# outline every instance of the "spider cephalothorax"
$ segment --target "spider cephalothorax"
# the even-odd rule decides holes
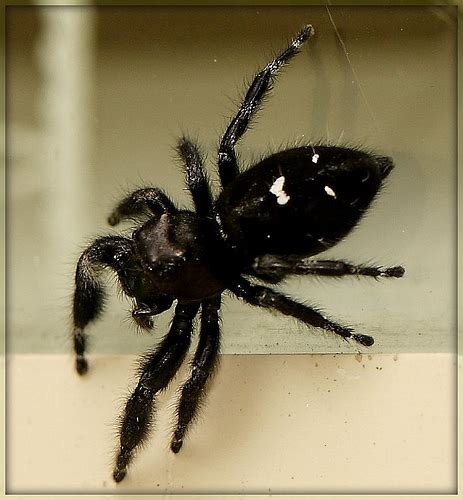
[[[216,365],[220,341],[219,314],[222,293],[227,290],[252,305],[268,308],[293,317],[308,325],[328,330],[345,339],[352,339],[365,346],[373,344],[372,337],[358,333],[329,319],[313,307],[301,304],[271,288],[248,281],[249,276],[274,284],[291,275],[357,275],[399,277],[405,273],[402,267],[357,266],[343,261],[319,260],[309,258],[336,244],[355,227],[393,168],[392,159],[354,149],[314,144],[285,150],[268,156],[241,174],[235,154],[235,146],[246,131],[253,115],[268,91],[276,72],[297,53],[300,47],[313,33],[312,26],[305,26],[287,48],[256,75],[236,115],[230,123],[219,145],[218,168],[223,189],[217,199],[213,198],[198,147],[187,138],[181,138],[177,149],[186,171],[186,182],[194,203],[194,211],[178,209],[163,191],[154,187],[139,189],[123,199],[107,220],[113,226],[126,219],[149,215],[129,239],[118,235],[98,238],[82,254],[77,264],[73,314],[74,328],[73,332],[77,371],[82,375],[89,369],[85,356],[86,326],[101,314],[105,292],[97,274],[102,267],[108,267],[115,272],[124,293],[133,299],[133,319],[143,328],[152,328],[154,316],[168,309],[176,302],[174,317],[169,332],[155,349],[141,358],[139,383],[125,404],[121,420],[119,449],[113,474],[115,481],[122,481],[138,447],[148,436],[153,418],[156,395],[169,384],[188,353],[194,318],[201,309],[199,342],[191,364],[191,377],[183,384],[177,410],[177,421],[171,443],[172,452],[178,453]]]

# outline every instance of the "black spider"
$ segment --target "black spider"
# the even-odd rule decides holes
[[[229,125],[220,143],[218,157],[218,168],[223,189],[217,199],[213,198],[198,147],[185,137],[179,141],[178,152],[184,164],[187,186],[192,195],[195,211],[178,209],[161,189],[151,187],[138,190],[123,199],[110,216],[109,223],[113,226],[123,220],[149,213],[150,219],[133,232],[132,239],[119,236],[108,236],[97,239],[83,252],[77,264],[73,312],[74,328],[73,333],[77,372],[84,375],[88,368],[85,356],[86,336],[83,330],[102,313],[104,292],[99,276],[100,268],[109,267],[116,273],[123,291],[135,301],[132,315],[137,324],[146,329],[152,328],[152,317],[170,308],[176,299],[175,313],[169,332],[156,348],[144,356],[140,364],[138,384],[128,400],[121,417],[120,445],[113,474],[116,483],[123,479],[137,449],[148,436],[153,419],[156,395],[169,384],[188,353],[194,318],[201,308],[201,322],[199,343],[191,365],[191,376],[182,387],[177,410],[177,422],[171,442],[171,451],[179,452],[217,362],[220,340],[219,315],[222,293],[228,290],[249,304],[275,310],[298,319],[308,325],[328,330],[345,339],[352,339],[365,346],[373,345],[373,338],[333,322],[314,308],[299,303],[271,288],[253,283],[246,276],[275,284],[291,275],[356,275],[400,277],[405,273],[402,267],[387,268],[359,266],[340,261],[308,259],[342,240],[357,224],[393,167],[392,159],[349,148],[312,145],[285,150],[267,157],[240,174],[234,147],[246,131],[251,119],[269,90],[276,73],[297,54],[300,47],[313,33],[312,26],[305,26],[288,47],[256,75],[236,115]]]

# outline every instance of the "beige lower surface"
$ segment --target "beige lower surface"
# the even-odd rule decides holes
[[[184,369],[171,388],[159,397],[158,423],[151,440],[140,453],[124,481],[116,487],[111,478],[112,455],[115,445],[115,421],[125,397],[134,380],[134,356],[92,356],[91,371],[83,379],[74,374],[72,358],[66,355],[13,355],[7,360],[7,493],[399,493],[455,493],[456,486],[456,356],[443,354],[405,354],[401,355],[298,355],[286,356],[224,355],[200,418],[180,454],[175,457],[168,448],[176,384],[187,375]]]

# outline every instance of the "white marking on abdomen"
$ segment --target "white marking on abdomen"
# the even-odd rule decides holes
[[[325,191],[328,195],[333,197],[336,198],[336,194],[333,189],[329,186],[326,185],[324,188]]]
[[[284,181],[285,183],[285,177],[283,176],[279,176],[281,177],[277,178],[271,187],[269,191],[276,196],[277,200],[276,200],[279,205],[284,205],[289,201],[290,197],[283,189]]]

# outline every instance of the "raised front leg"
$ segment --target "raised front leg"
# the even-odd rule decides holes
[[[143,188],[133,192],[122,200],[113,211],[108,218],[108,223],[113,227],[123,220],[139,216],[145,214],[152,216],[160,216],[165,213],[171,213],[176,211],[176,207],[166,194],[160,188]]]
[[[102,268],[108,267],[117,273],[119,280],[124,291],[129,296],[133,295],[130,282],[124,269],[133,257],[131,240],[117,236],[108,236],[96,240],[82,253],[77,265],[75,277],[75,289],[73,303],[73,331],[74,349],[76,356],[76,369],[79,374],[85,374],[89,368],[85,356],[86,342],[85,327],[92,321],[98,318],[103,309],[105,294],[99,275]]]
[[[246,131],[252,118],[265,96],[271,88],[272,82],[275,76],[282,66],[298,53],[300,47],[314,32],[312,26],[306,25],[291,43],[288,48],[273,60],[262,70],[257,74],[247,92],[238,112],[229,125],[222,139],[219,147],[218,162],[218,166],[221,182],[223,187],[230,183],[239,173],[239,169],[235,151],[235,146],[238,141]]]
[[[352,339],[365,346],[370,346],[374,343],[374,339],[370,336],[356,333],[349,327],[345,327],[334,322],[327,318],[321,313],[314,308],[301,304],[270,288],[253,284],[242,278],[236,285],[230,288],[233,293],[242,298],[250,304],[275,310],[285,315],[293,317],[311,326],[322,328],[336,334],[345,339]]]
[[[175,311],[175,315],[169,332],[155,351],[144,356],[140,366],[140,376],[138,384],[128,400],[121,417],[120,440],[119,450],[116,459],[116,463],[113,473],[113,477],[116,482],[122,481],[126,474],[128,465],[132,462],[135,452],[148,436],[152,425],[155,402],[155,397],[161,390],[165,389],[180,367],[188,351],[190,345],[193,320],[199,308],[199,304],[178,304]]]

